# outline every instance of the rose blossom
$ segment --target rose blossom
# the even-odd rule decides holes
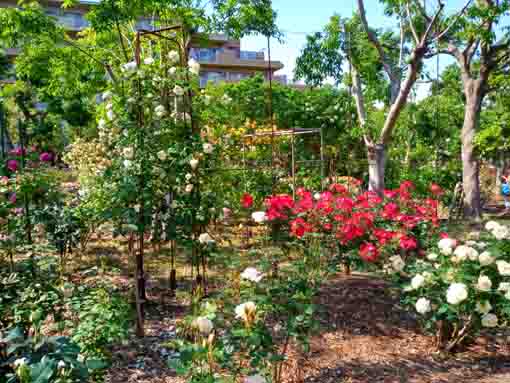
[[[491,256],[490,252],[486,251],[479,255],[479,259],[478,259],[481,266],[487,266],[495,262],[495,258]]]
[[[411,282],[411,286],[413,289],[414,290],[418,289],[424,285],[425,283],[425,279],[422,275],[418,274],[412,278]]]
[[[468,291],[466,285],[462,283],[454,283],[449,286],[449,287],[447,291],[447,301],[449,304],[456,305],[467,299],[468,295]]]
[[[18,162],[15,160],[8,160],[7,163],[7,167],[10,171],[15,172],[17,171],[18,167]]]
[[[510,263],[500,260],[502,261],[497,261],[496,263],[498,270],[499,274],[503,276],[510,276]]]
[[[422,315],[427,313],[431,311],[431,305],[430,300],[429,300],[425,298],[421,298],[419,299],[418,299],[415,305],[416,311]]]
[[[204,335],[209,335],[212,331],[214,327],[214,326],[211,320],[205,317],[197,317],[193,322],[194,327],[198,328],[200,332]]]
[[[492,282],[489,277],[480,275],[482,276],[479,276],[477,284],[477,289],[481,291],[490,291],[492,286]]]
[[[256,269],[252,267],[248,267],[241,273],[240,277],[249,281],[258,283],[263,278],[263,274],[261,273]]]
[[[244,193],[241,198],[241,206],[244,208],[248,209],[252,207],[254,199],[253,198],[249,193]]]

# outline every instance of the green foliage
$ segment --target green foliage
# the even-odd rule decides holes
[[[72,340],[79,345],[84,355],[88,357],[97,357],[104,358],[109,356],[107,348],[113,344],[127,339],[130,326],[132,320],[131,309],[129,305],[122,296],[121,296],[110,287],[86,288],[81,286],[76,289],[71,299],[71,307],[73,311],[78,318],[79,322],[77,326],[73,331]]]
[[[26,336],[21,328],[15,327],[7,333],[5,337],[0,340],[0,344],[5,348],[5,352],[0,353],[0,383],[56,383],[87,382],[89,377],[87,365],[81,362],[79,357],[80,349],[65,337],[36,337]]]
[[[63,306],[62,292],[58,287],[58,277],[56,265],[52,259],[43,263],[30,259],[23,263],[18,263],[15,270],[9,271],[2,269],[0,276],[0,322],[3,328],[8,328],[14,326],[19,326],[26,330],[33,328],[37,331],[48,316],[52,315],[57,325],[62,318]]]

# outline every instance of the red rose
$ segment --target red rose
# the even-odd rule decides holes
[[[415,250],[417,247],[417,242],[415,238],[411,237],[404,236],[400,238],[400,247],[405,250]]]
[[[244,193],[241,199],[241,203],[242,207],[248,209],[252,207],[254,199],[253,198],[249,193]]]
[[[430,186],[430,191],[434,196],[438,197],[442,195],[443,193],[443,192],[442,188],[438,185],[434,183],[433,182]]]
[[[361,245],[359,250],[360,256],[364,261],[369,262],[375,262],[377,259],[379,255],[377,247],[373,244],[368,242]]]

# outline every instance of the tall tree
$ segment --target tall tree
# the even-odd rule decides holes
[[[480,219],[482,215],[480,196],[479,167],[479,160],[476,150],[475,139],[480,123],[480,117],[484,99],[491,90],[490,77],[502,73],[508,74],[510,63],[510,25],[501,26],[510,14],[510,2],[506,0],[468,0],[461,13],[457,17],[444,20],[445,30],[437,36],[437,40],[442,44],[438,53],[448,54],[455,58],[460,69],[465,101],[464,121],[461,133],[462,147],[464,203],[464,215],[469,218]]]
[[[369,164],[369,189],[380,193],[385,188],[385,172],[387,145],[389,144],[399,116],[407,102],[411,91],[419,76],[423,63],[433,44],[433,34],[444,8],[444,4],[440,2],[432,14],[428,15],[418,2],[405,0],[399,1],[385,1],[387,13],[399,20],[400,34],[400,47],[397,62],[388,53],[388,49],[383,45],[377,32],[370,28],[366,15],[364,0],[357,0],[360,20],[369,41],[376,50],[384,71],[390,84],[390,97],[389,108],[382,128],[377,136],[371,136],[365,128],[367,121],[366,107],[358,71],[355,64],[353,64],[353,92],[356,102],[360,124],[366,132],[364,136]]]

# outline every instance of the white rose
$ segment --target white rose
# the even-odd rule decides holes
[[[148,65],[152,65],[155,61],[154,58],[150,57],[148,57],[144,59],[144,64]]]
[[[468,291],[466,285],[462,283],[454,283],[449,286],[449,287],[447,291],[447,301],[449,304],[456,305],[467,299],[468,295]]]
[[[185,187],[185,191],[186,193],[190,193],[192,192],[194,187],[193,184],[187,184]]]
[[[415,305],[416,311],[421,314],[423,315],[431,311],[431,303],[428,299],[424,298],[419,298],[421,299],[418,299]]]
[[[251,216],[253,220],[257,223],[261,223],[265,222],[267,217],[266,216],[265,212],[261,211],[257,211],[259,212],[253,212]]]
[[[180,60],[180,56],[178,52],[174,50],[173,50],[168,53],[168,58],[171,63],[175,63]]]
[[[499,274],[503,276],[510,276],[510,263],[509,263],[505,261],[497,261],[496,263],[498,270]]]
[[[168,74],[171,76],[174,76],[177,71],[177,68],[176,67],[172,67],[168,70]]]
[[[162,161],[165,161],[167,158],[167,153],[163,150],[162,150],[157,153],[157,155],[158,159]]]
[[[213,238],[207,233],[203,233],[199,235],[198,241],[202,244],[211,244],[215,242]]]
[[[495,262],[495,258],[491,256],[490,252],[486,251],[479,255],[479,262],[481,266],[487,266]]]
[[[438,243],[438,249],[439,247],[441,253],[445,255],[451,255],[456,245],[456,241],[450,238],[442,238]]]
[[[252,267],[248,267],[241,273],[240,277],[249,281],[258,283],[263,278],[263,274],[261,273],[256,269]]]
[[[163,105],[159,105],[155,108],[155,112],[156,116],[161,117],[162,117],[166,114],[166,110],[164,106]]]
[[[262,376],[258,374],[256,375],[249,376],[244,378],[243,383],[267,383],[266,379]]]
[[[195,75],[199,75],[200,71],[200,65],[197,61],[192,58],[188,62],[189,71],[193,74]]]
[[[510,283],[508,282],[502,282],[499,284],[498,291],[506,292],[510,291]]]
[[[209,154],[211,154],[214,150],[214,146],[212,144],[208,143],[204,143],[203,145],[203,149],[204,153]]]
[[[492,283],[489,277],[480,275],[477,284],[477,289],[481,291],[490,291],[492,286]]]
[[[235,310],[236,318],[243,319],[241,320],[247,321],[248,318],[255,313],[256,309],[256,306],[254,302],[249,301],[244,303],[237,306],[236,306]]]
[[[492,306],[489,301],[485,301],[481,302],[477,302],[476,307],[476,311],[482,314],[486,314],[490,312],[492,308]]]
[[[499,240],[503,240],[509,238],[510,236],[510,231],[507,226],[500,225],[499,227],[495,228],[492,232],[493,236],[497,239]]]
[[[498,324],[498,317],[494,314],[487,314],[482,317],[481,322],[482,326],[485,327],[492,328],[497,326]]]
[[[395,271],[399,272],[404,270],[406,264],[405,263],[403,259],[398,255],[396,255],[389,258],[389,259],[392,265],[392,267]]]
[[[486,223],[485,228],[488,231],[492,231],[501,225],[498,222],[494,221],[490,221]]]
[[[178,96],[183,96],[184,94],[184,90],[181,86],[177,85],[175,85],[175,87],[173,89],[173,93]]]
[[[123,65],[122,64],[121,70],[124,72],[132,72],[136,70],[137,66],[136,62],[134,61],[132,61],[127,63]]]
[[[134,157],[134,149],[131,147],[127,147],[123,149],[123,154],[126,159],[133,159]]]
[[[434,253],[430,253],[432,254],[428,254],[427,257],[428,260],[433,261],[437,260],[438,256],[439,258],[438,254]]]
[[[199,162],[199,160],[197,159],[193,159],[189,161],[190,167],[191,165],[192,170],[196,170],[198,166]]]
[[[188,173],[185,175],[186,182],[187,180],[188,182],[193,178],[192,174]]]
[[[422,275],[418,274],[419,275],[414,276],[411,281],[411,286],[414,290],[418,289],[424,285],[425,283],[425,279]]]
[[[197,328],[198,328],[200,332],[204,335],[209,335],[212,331],[214,327],[212,321],[205,317],[198,317],[193,321],[193,325]]]
[[[453,253],[456,258],[457,262],[464,261],[469,258],[471,260],[477,260],[478,258],[478,252],[473,248],[465,245],[461,245],[455,249],[454,253]]]

